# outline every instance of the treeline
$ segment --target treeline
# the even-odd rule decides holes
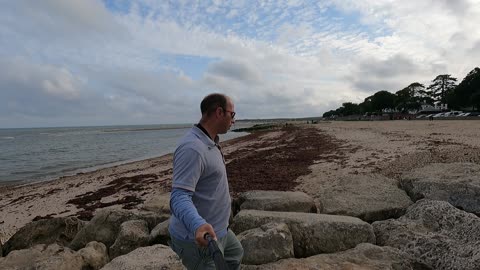
[[[366,98],[363,102],[358,104],[350,102],[343,103],[341,107],[324,113],[323,117],[356,115],[368,113],[373,114],[381,114],[383,110],[387,109],[402,113],[407,113],[410,111],[416,111],[420,110],[422,105],[447,104],[449,109],[460,110],[480,110],[480,68],[476,67],[457,85],[457,79],[448,74],[440,75],[433,79],[431,84],[427,87],[420,83],[415,82],[400,90],[394,94],[385,90],[379,91],[372,95]]]

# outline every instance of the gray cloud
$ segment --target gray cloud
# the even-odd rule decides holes
[[[2,4],[2,18],[0,21],[13,28],[16,32],[42,39],[47,39],[51,38],[56,39],[61,38],[65,35],[71,37],[75,34],[84,39],[84,35],[93,33],[113,35],[120,32],[121,26],[117,24],[113,17],[100,2],[92,0],[74,0],[68,1],[56,0],[34,1],[19,0],[17,1],[8,1]]]
[[[369,93],[381,90],[387,90],[396,91],[404,84],[408,84],[408,82],[403,81],[404,77],[419,73],[420,69],[414,62],[405,56],[398,54],[385,60],[380,60],[372,58],[361,61],[356,67],[352,74],[346,75],[346,79],[350,81],[356,89]]]
[[[466,0],[457,0],[453,1],[449,0],[444,0],[438,1],[438,0],[436,1],[440,2],[453,13],[458,16],[463,16],[471,7],[470,3]]]
[[[212,76],[217,76],[235,80],[249,84],[257,84],[261,82],[261,75],[259,71],[252,65],[245,62],[229,60],[225,60],[218,62],[212,63],[208,68],[207,73]]]

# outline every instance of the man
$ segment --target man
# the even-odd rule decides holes
[[[222,94],[214,94],[207,95],[200,104],[202,116],[200,122],[191,129],[180,141],[174,154],[173,171],[173,179],[170,206],[172,214],[169,226],[169,230],[171,237],[171,247],[180,257],[184,266],[188,269],[215,269],[214,263],[207,249],[208,242],[204,237],[207,232],[217,241],[219,246],[230,269],[239,269],[243,252],[243,248],[233,232],[228,229],[231,206],[231,202],[224,158],[218,143],[219,139],[218,134],[225,134],[235,121],[234,104],[230,98]]]

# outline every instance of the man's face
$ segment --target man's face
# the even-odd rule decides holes
[[[232,101],[228,98],[227,97],[227,102],[226,107],[223,111],[222,118],[219,125],[220,127],[219,134],[223,134],[227,133],[230,128],[235,122],[235,117],[234,119],[235,114],[234,105]]]

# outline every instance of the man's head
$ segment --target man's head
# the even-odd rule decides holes
[[[202,124],[207,124],[215,129],[216,133],[223,134],[227,132],[231,126],[235,121],[235,114],[234,105],[232,101],[228,96],[222,94],[214,93],[205,97],[202,101],[200,105],[201,110],[202,114]]]

